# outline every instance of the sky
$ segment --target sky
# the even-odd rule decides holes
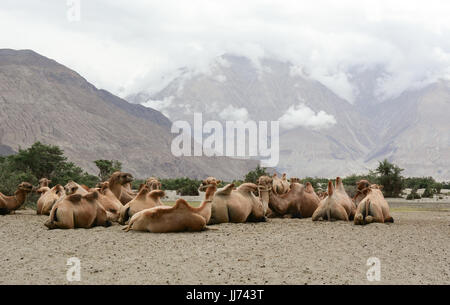
[[[341,97],[353,102],[358,91],[351,81],[350,71],[362,71],[382,68],[382,77],[378,78],[374,94],[383,99],[393,98],[405,90],[419,88],[437,80],[450,78],[450,1],[422,0],[356,1],[317,0],[313,1],[221,0],[160,1],[138,0],[79,0],[79,19],[75,13],[78,7],[76,0],[1,0],[0,5],[0,48],[30,49],[55,60],[75,70],[96,86],[123,97],[141,91],[156,92],[164,87],[182,67],[200,72],[207,71],[211,62],[224,53],[247,56],[257,64],[260,59],[266,57],[291,62],[298,72],[323,83]]]

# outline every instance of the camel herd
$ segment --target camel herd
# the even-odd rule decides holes
[[[237,189],[233,183],[219,189],[220,181],[213,177],[206,178],[199,187],[199,191],[205,191],[205,198],[199,207],[193,207],[182,198],[178,199],[174,206],[165,205],[161,200],[165,195],[157,178],[151,177],[135,191],[131,189],[132,174],[115,171],[107,181],[99,183],[94,189],[71,181],[64,186],[58,185],[49,188],[51,181],[46,178],[41,179],[37,188],[29,183],[22,182],[13,196],[6,196],[0,193],[0,215],[13,214],[24,202],[28,193],[35,192],[41,195],[37,202],[37,215],[49,215],[45,225],[49,229],[62,229],[89,228],[97,226],[109,226],[114,222],[121,224],[126,232],[133,230],[159,233],[203,230],[209,225],[224,223],[262,222],[269,218],[310,218],[314,221],[325,220],[353,221],[357,225],[363,225],[375,222],[384,223],[394,221],[389,214],[389,206],[381,191],[382,187],[364,180],[357,182],[357,192],[354,198],[350,198],[346,192],[341,178],[337,177],[335,183],[329,180],[327,191],[317,194],[310,182],[302,184],[299,178],[287,179],[286,174],[260,177],[256,183],[243,183]]]

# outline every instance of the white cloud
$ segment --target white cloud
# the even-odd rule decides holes
[[[336,119],[331,115],[323,111],[316,113],[309,107],[301,103],[301,104],[294,106],[289,107],[289,109],[279,118],[280,126],[285,129],[293,129],[299,127],[305,127],[315,129],[327,128],[335,124],[336,124]]]
[[[81,22],[68,22],[66,1],[2,0],[0,11],[0,48],[32,49],[77,71],[95,85],[122,96],[144,90],[152,93],[159,90],[178,74],[180,66],[197,71],[208,71],[215,58],[224,53],[248,56],[257,67],[259,59],[265,56],[291,62],[312,78],[322,82],[343,98],[352,101],[356,90],[349,81],[348,72],[353,66],[384,67],[388,76],[379,80],[375,93],[385,99],[396,96],[406,89],[419,87],[441,78],[449,78],[450,34],[450,2],[445,0],[371,1],[329,0],[303,1],[292,0],[276,1],[262,0],[230,1],[198,0],[189,1],[101,0],[81,0]]]
[[[231,105],[229,105],[220,112],[219,115],[220,118],[227,121],[240,121],[247,122],[249,118],[247,109],[243,107],[241,108],[237,108]]]

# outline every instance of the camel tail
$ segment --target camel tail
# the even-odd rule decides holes
[[[365,207],[365,214],[364,219],[369,215],[370,201],[371,200],[366,200]]]

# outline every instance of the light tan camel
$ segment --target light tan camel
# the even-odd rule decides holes
[[[98,201],[103,207],[106,210],[108,219],[112,221],[118,221],[120,213],[120,209],[124,206],[122,204],[112,192],[109,187],[109,181],[108,183],[107,181],[100,184],[100,188],[98,189],[99,195]]]
[[[328,188],[327,192],[328,196],[321,201],[319,206],[312,216],[312,221],[323,220],[341,220],[348,221],[353,218],[356,208],[354,204],[351,200],[346,193],[341,180],[339,176],[336,179],[336,188],[330,180],[328,183]]]
[[[265,211],[265,216],[269,218],[276,217],[277,215],[270,209],[269,204],[270,199],[268,194],[272,191],[273,187],[273,180],[271,177],[267,176],[262,176],[260,177],[259,177],[257,182],[258,186],[258,196],[263,205],[263,207],[266,212]]]
[[[41,178],[39,181],[39,188],[45,187],[49,187],[49,185],[51,181],[52,180],[50,180],[46,178]]]
[[[96,226],[103,226],[107,227],[111,225],[111,223],[107,218],[107,214],[105,210],[98,201],[98,192],[97,191],[84,194],[86,195],[76,194],[68,195],[53,205],[49,218],[44,224],[50,229],[54,229],[58,228],[62,229],[89,228]]]
[[[358,206],[360,201],[364,199],[366,196],[367,192],[363,192],[370,186],[370,182],[367,180],[363,179],[358,182],[356,182],[356,193],[352,200],[356,206]]]
[[[183,198],[178,199],[173,207],[167,206],[159,206],[152,208],[143,210],[133,215],[130,220],[128,225],[122,229],[126,231],[132,230],[141,231],[147,231],[155,233],[180,232],[185,231],[200,231],[205,229],[207,222],[204,216],[210,214],[211,206],[211,201],[205,202],[199,207],[195,208],[191,207]]]
[[[156,190],[150,191],[150,188],[144,184],[141,187],[139,192],[136,197],[123,206],[121,207],[118,222],[123,225],[135,214],[140,211],[158,206],[162,206],[161,197],[165,197],[165,192],[161,190]]]
[[[49,189],[48,187],[43,187],[39,188],[36,192],[41,194],[41,196],[39,199],[38,198],[36,211],[38,215],[49,215],[51,210],[53,206],[61,197],[65,196],[65,191],[63,187],[58,184],[53,187],[53,188]]]
[[[283,217],[306,218],[311,217],[318,206],[320,201],[310,183],[304,185],[297,183],[292,183],[288,192],[282,195],[277,195],[274,191],[268,192],[269,202],[269,207],[273,214],[271,217]]]
[[[200,207],[207,204],[212,202],[214,195],[217,190],[217,186],[221,181],[213,177],[208,177],[207,179],[203,180],[201,184],[198,189],[199,193],[201,191],[205,191],[205,198]],[[211,216],[211,208],[207,209],[204,209],[204,210],[206,214],[204,216],[207,224],[210,220]]]
[[[79,184],[73,181],[69,181],[64,187],[65,193],[66,196],[76,194],[84,195],[88,193],[88,191]]]
[[[394,219],[390,215],[389,210],[389,206],[383,195],[381,191],[382,186],[373,184],[367,187],[361,191],[365,196],[359,203],[357,208],[356,213],[354,220],[354,225],[363,225],[375,222],[383,223],[388,222],[394,223]]]
[[[16,213],[14,211],[20,208],[20,207],[25,201],[26,197],[29,193],[33,191],[33,186],[27,182],[23,182],[19,184],[17,189],[13,196],[7,196],[1,193],[0,194],[0,215],[12,214]]]
[[[149,190],[160,190],[162,189],[162,185],[160,181],[156,178],[155,177],[151,177],[147,179],[145,184],[151,189]]]
[[[275,193],[280,195],[283,194],[287,193],[289,191],[290,185],[286,178],[286,174],[284,172],[281,179],[278,177],[276,173],[272,175],[273,183],[273,190]]]
[[[211,213],[211,218],[208,224],[214,224],[230,222],[234,223],[253,222],[258,222],[265,221],[265,211],[262,202],[254,194],[258,188],[257,184],[249,183],[244,183],[234,190],[234,184],[229,184],[222,188],[216,191],[213,197]]]
[[[136,195],[131,191],[127,185],[133,181],[133,177],[131,174],[122,172],[114,172],[108,181],[109,183],[109,187],[113,194],[118,198],[120,202],[124,205],[133,199]]]

